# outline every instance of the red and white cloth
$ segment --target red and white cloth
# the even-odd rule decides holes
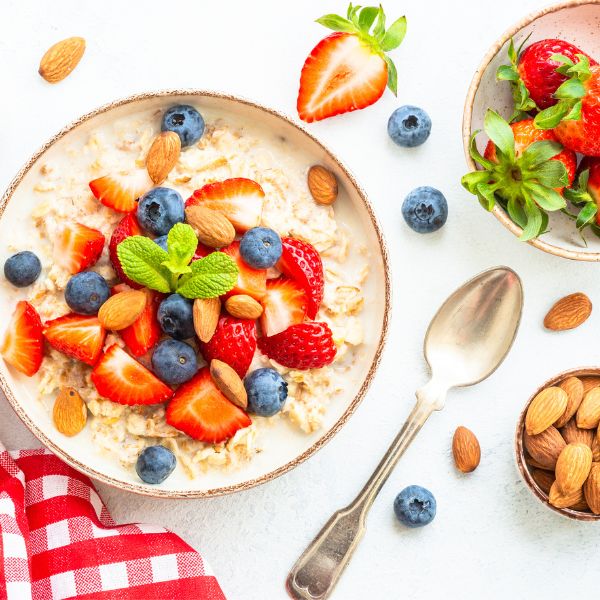
[[[89,600],[226,600],[219,585],[199,554],[176,535],[161,527],[143,524],[116,525],[93,486],[90,480],[44,449],[7,452],[0,443],[0,597],[12,600],[52,600],[74,598]]]

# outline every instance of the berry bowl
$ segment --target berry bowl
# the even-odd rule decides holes
[[[489,49],[476,71],[467,93],[462,124],[463,141],[466,159],[470,171],[475,171],[478,167],[470,152],[471,139],[474,133],[484,129],[484,118],[488,109],[494,110],[507,120],[511,118],[515,107],[509,81],[497,81],[497,71],[500,66],[509,64],[508,51],[511,38],[517,50],[522,43],[524,48],[541,40],[558,38],[566,41],[592,56],[600,59],[600,42],[597,33],[600,22],[600,2],[592,0],[569,0],[539,10],[523,18],[503,34]],[[600,240],[597,235],[598,227],[585,229],[585,240],[578,230],[572,218],[557,210],[549,213],[549,223],[541,222],[536,232],[541,232],[538,236],[527,240],[529,244],[553,255],[574,260],[596,262],[600,261]],[[497,200],[492,209],[493,214],[510,232],[519,237],[523,236],[524,229],[509,217],[507,210]],[[487,138],[483,130],[476,138],[478,150],[483,154]],[[578,209],[567,202],[567,208],[573,215]],[[515,120],[528,116],[524,114]]]

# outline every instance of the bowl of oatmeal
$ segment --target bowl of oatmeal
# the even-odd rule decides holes
[[[228,95],[197,91],[169,91],[135,96],[101,107],[62,130],[34,155],[9,186],[0,203],[0,235],[3,261],[18,252],[32,251],[41,261],[41,273],[32,284],[18,288],[5,279],[0,301],[4,315],[14,315],[3,324],[0,386],[19,417],[46,446],[81,472],[119,488],[156,497],[205,497],[246,489],[281,475],[313,454],[341,428],[362,400],[376,371],[386,337],[390,308],[390,281],[385,244],[373,210],[364,192],[339,160],[312,135],[286,117],[257,104]],[[201,116],[200,139],[187,139],[176,120],[171,123],[171,139],[178,147],[164,180],[150,179],[149,155],[165,127],[169,109],[184,106]],[[249,267],[252,235],[265,230],[282,242],[281,256],[267,268]],[[336,202],[318,203],[308,186],[307,173],[316,165],[337,184]],[[139,457],[149,458],[157,446],[175,465],[159,483],[148,482]],[[128,253],[138,242],[153,255],[155,273],[139,275]],[[177,379],[178,364],[169,363],[169,345],[185,346],[195,366],[186,365],[186,379]],[[102,292],[85,297],[83,275],[107,290],[96,306],[88,307]],[[180,310],[190,310],[192,328],[186,333],[177,329]],[[193,249],[182,250],[174,231],[193,237]],[[267,398],[272,380],[278,383],[277,407]],[[160,202],[183,202],[180,214]],[[63,417],[77,399],[76,419]]]

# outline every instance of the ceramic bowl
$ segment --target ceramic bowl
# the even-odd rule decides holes
[[[548,38],[561,38],[574,44],[591,55],[600,58],[600,38],[597,34],[600,27],[600,0],[570,0],[542,9],[523,18],[503,34],[492,46],[486,54],[476,72],[469,88],[465,104],[462,127],[464,149],[469,171],[477,168],[469,153],[469,143],[472,132],[482,129],[485,111],[492,107],[507,119],[512,114],[512,101],[509,83],[496,81],[496,71],[499,65],[507,64],[507,44],[512,37],[517,47],[530,34],[529,43]],[[554,255],[575,260],[596,262],[600,260],[600,240],[592,233],[587,234],[587,248],[570,219],[561,213],[552,213],[550,217],[550,231],[529,243],[533,246]],[[492,213],[507,229],[517,236],[521,235],[522,229],[512,221],[502,207],[497,204]],[[483,132],[478,138],[478,147],[482,153],[487,139]]]
[[[554,512],[573,519],[583,521],[596,521],[600,520],[600,515],[596,515],[590,512],[584,512],[575,510],[568,508],[563,509],[557,508],[550,504],[547,495],[538,485],[533,478],[529,466],[526,461],[526,452],[523,440],[525,417],[528,408],[532,400],[544,389],[558,384],[565,379],[572,376],[583,378],[584,377],[600,377],[600,367],[585,367],[570,370],[559,374],[547,381],[535,391],[527,402],[520,415],[516,431],[515,440],[515,447],[517,467],[524,481],[529,489],[537,499]]]
[[[213,113],[249,124],[288,144],[291,151],[304,153],[312,163],[322,164],[333,171],[338,179],[340,191],[336,204],[336,219],[346,224],[357,238],[363,240],[369,254],[370,273],[364,291],[367,300],[363,313],[365,340],[358,359],[345,378],[345,388],[331,400],[321,429],[311,434],[300,433],[283,419],[276,425],[264,431],[261,437],[261,452],[239,468],[231,470],[211,470],[191,481],[180,467],[164,482],[157,486],[144,485],[133,470],[123,468],[116,459],[104,455],[93,447],[89,427],[73,438],[65,437],[56,430],[51,421],[51,410],[38,399],[37,382],[19,374],[0,360],[0,386],[19,417],[40,441],[72,466],[94,478],[121,489],[157,497],[186,498],[213,496],[247,489],[285,473],[312,455],[337,433],[357,407],[370,385],[379,362],[387,332],[390,312],[390,279],[386,247],[372,207],[363,190],[337,157],[306,130],[285,116],[250,101],[219,93],[177,90],[144,94],[113,102],[82,117],[58,133],[36,153],[14,179],[0,202],[0,239],[7,240],[15,230],[23,229],[30,220],[29,216],[35,202],[33,189],[42,162],[64,160],[67,148],[82,146],[90,131],[107,123],[145,111],[160,111],[173,104],[192,103],[209,115]],[[0,310],[3,315],[10,315],[17,299],[22,296],[13,290],[0,294]],[[9,253],[6,247],[0,251],[2,263]]]

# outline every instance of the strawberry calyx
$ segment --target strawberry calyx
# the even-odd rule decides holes
[[[579,175],[576,184],[569,188],[565,188],[563,193],[566,199],[575,206],[580,208],[579,212],[575,215],[568,212],[564,211],[567,215],[574,219],[577,228],[580,232],[589,225],[597,235],[600,231],[596,224],[596,216],[598,212],[598,206],[593,196],[588,187],[590,173],[590,169],[585,169]]]

